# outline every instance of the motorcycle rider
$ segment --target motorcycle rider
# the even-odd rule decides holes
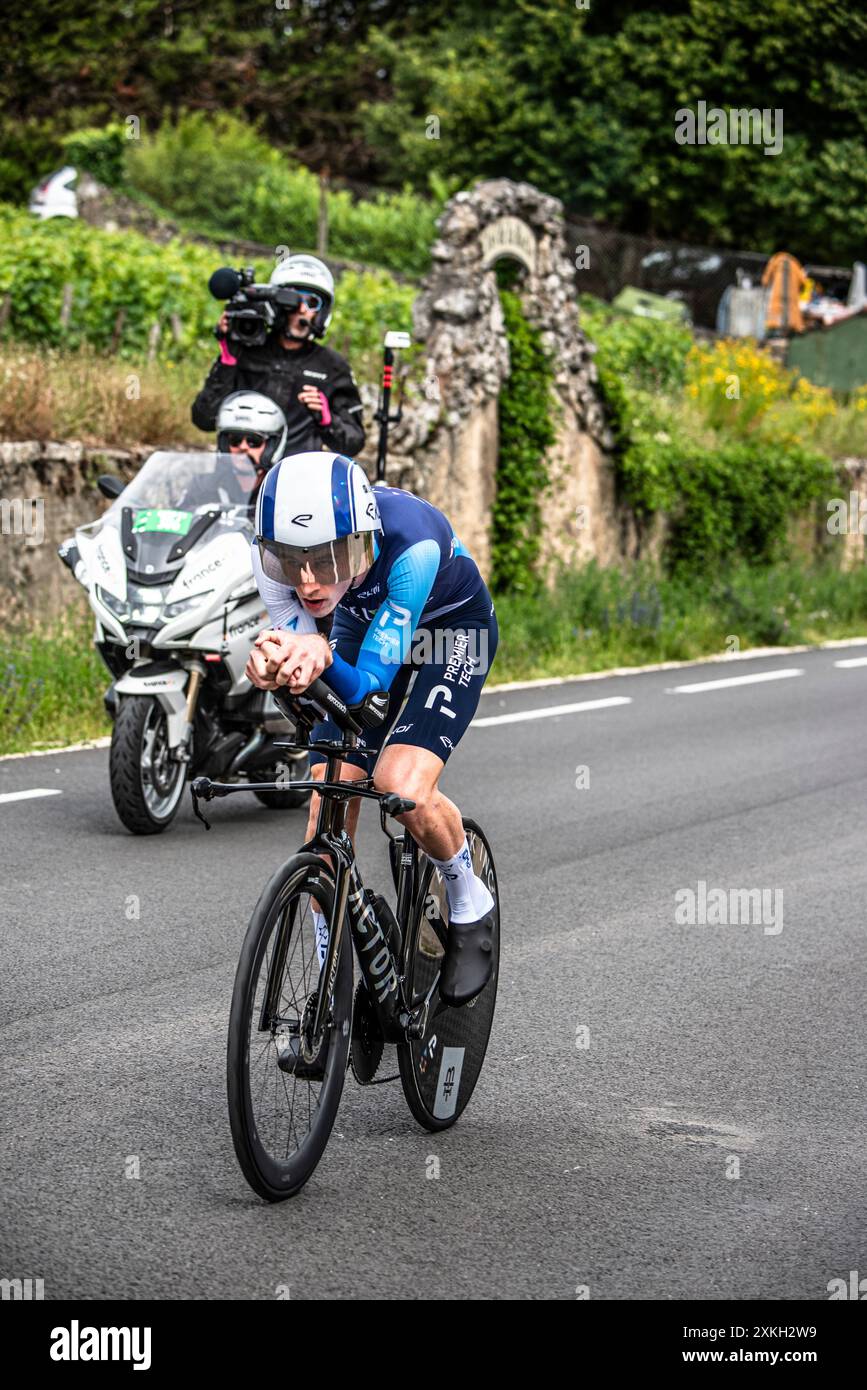
[[[217,450],[220,455],[215,474],[192,479],[183,503],[184,510],[194,510],[197,505],[214,501],[214,490],[226,504],[254,504],[258,490],[269,467],[284,455],[287,435],[287,423],[283,410],[268,397],[252,391],[238,391],[230,394],[221,404],[217,418]],[[237,466],[227,461],[238,459]]]
[[[288,426],[283,453],[296,453],[323,448],[354,456],[362,449],[365,437],[362,419],[363,406],[348,363],[335,351],[318,343],[330,324],[334,302],[334,280],[327,266],[314,256],[300,254],[287,257],[272,272],[269,284],[296,290],[302,299],[297,310],[284,316],[262,346],[230,348],[226,339],[228,323],[225,311],[218,324],[221,351],[192,407],[192,422],[201,430],[214,431],[221,402],[234,391],[245,390],[267,395],[282,408]]]

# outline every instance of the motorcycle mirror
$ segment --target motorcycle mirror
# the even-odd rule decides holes
[[[101,475],[97,480],[97,487],[104,497],[112,500],[118,497],[124,489],[125,485],[123,481],[111,475]]]

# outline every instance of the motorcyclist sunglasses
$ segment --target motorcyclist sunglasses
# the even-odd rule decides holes
[[[324,302],[322,296],[315,292],[299,289],[294,291],[305,306],[315,312],[319,311],[322,307]]]
[[[227,431],[225,436],[229,447],[240,447],[246,442],[249,446],[256,448],[265,443],[267,436],[257,433],[246,433],[243,431]]]

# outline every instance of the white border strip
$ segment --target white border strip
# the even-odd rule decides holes
[[[59,754],[110,747],[111,736],[105,736],[96,739],[60,747],[44,749],[38,749],[8,754],[0,755],[0,761],[41,756],[52,756]]]
[[[13,802],[62,794],[62,789],[40,789],[30,789],[7,793],[0,794],[0,803],[4,803]]]

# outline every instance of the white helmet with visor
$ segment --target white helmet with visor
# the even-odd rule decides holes
[[[303,583],[336,584],[352,578],[371,567],[378,553],[377,535],[383,529],[374,491],[361,466],[344,456],[325,452],[311,452],[288,456],[269,471],[258,497],[256,513],[256,538],[264,574],[275,582],[295,587]]]

